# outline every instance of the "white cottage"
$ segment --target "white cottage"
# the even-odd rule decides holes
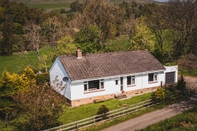
[[[73,107],[85,104],[94,102],[96,100],[104,100],[108,99],[113,98],[117,95],[122,94],[129,96],[137,94],[144,93],[156,90],[157,87],[163,85],[177,82],[178,72],[178,66],[164,67],[148,50],[144,50],[123,52],[97,53],[99,54],[87,54],[82,56],[82,52],[79,47],[76,52],[76,56],[72,56],[64,55],[57,57],[55,61],[50,70],[50,81],[51,85],[59,92],[66,97],[68,103]]]

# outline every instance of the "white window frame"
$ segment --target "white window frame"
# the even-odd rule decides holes
[[[99,89],[89,89],[89,81],[84,81],[84,92],[87,92],[95,90],[103,90],[105,86],[104,85],[104,79],[97,80],[99,81]],[[90,80],[93,81],[97,81],[95,80]],[[86,90],[86,88],[87,88],[87,89]]]
[[[127,76],[127,83],[128,87],[130,85],[136,85],[136,81],[135,76]],[[128,84],[128,77],[130,77],[130,84]],[[133,82],[133,80],[134,80],[134,81]]]
[[[149,73],[148,76],[148,81],[149,83],[153,82],[157,82],[158,78],[158,74],[156,73]],[[150,77],[150,74],[153,74],[152,78],[153,77],[151,81],[149,77]]]

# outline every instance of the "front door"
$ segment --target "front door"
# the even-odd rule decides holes
[[[123,91],[123,77],[120,77],[120,90]]]

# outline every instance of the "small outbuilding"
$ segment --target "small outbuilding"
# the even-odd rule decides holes
[[[76,52],[76,56],[70,55],[62,55],[56,58],[50,70],[50,83],[53,88],[67,98],[67,102],[73,107],[101,100],[105,100],[107,99],[114,98],[115,96],[123,94],[127,96],[131,96],[137,94],[155,91],[157,87],[166,84],[171,84],[177,82],[178,76],[178,66],[164,67],[148,50],[144,50],[121,52],[116,52],[102,53],[90,54],[82,55],[82,52],[79,47]]]

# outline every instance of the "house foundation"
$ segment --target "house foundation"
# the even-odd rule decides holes
[[[86,98],[77,100],[71,100],[73,101],[67,100],[68,105],[72,107],[75,107],[88,104],[93,103],[95,103],[103,101],[110,99],[115,98],[115,94],[109,94],[107,95],[99,96]],[[126,95],[129,97],[142,94],[152,92],[157,90],[157,87],[153,87],[151,88],[147,88],[130,91],[124,92],[122,93]]]

